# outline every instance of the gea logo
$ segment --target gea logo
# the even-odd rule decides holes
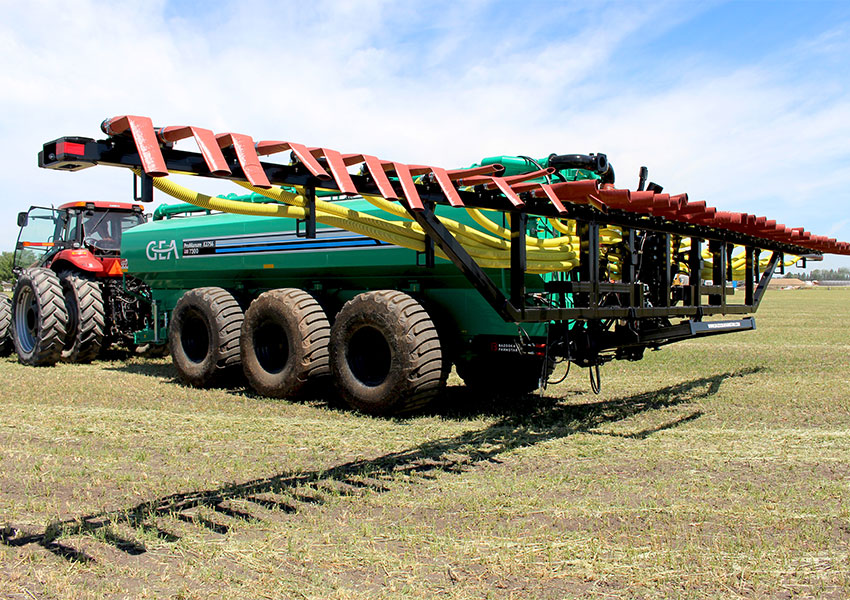
[[[169,241],[163,240],[155,241],[151,240],[146,247],[146,255],[149,261],[168,260],[173,251],[174,259],[178,258],[176,243],[173,239]]]

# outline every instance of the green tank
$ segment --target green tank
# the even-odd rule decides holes
[[[436,258],[433,268],[423,268],[424,254],[342,229],[318,224],[315,238],[306,238],[304,223],[293,219],[217,213],[211,214],[190,205],[161,205],[151,222],[126,232],[121,245],[127,273],[147,283],[151,289],[155,319],[159,326],[136,333],[136,343],[161,343],[169,339],[178,369],[185,380],[197,385],[213,385],[227,379],[228,368],[208,368],[207,372],[187,377],[185,364],[193,364],[191,333],[174,325],[175,312],[185,313],[179,301],[196,288],[217,288],[226,292],[243,311],[266,292],[283,289],[307,291],[326,315],[336,315],[350,301],[363,293],[391,290],[418,303],[427,313],[439,338],[442,361],[439,386],[448,375],[446,365],[456,364],[466,380],[487,393],[499,390],[520,393],[536,389],[551,363],[536,346],[545,343],[546,323],[514,324],[503,319],[450,261]],[[410,411],[430,399],[430,393],[420,398],[398,389],[397,395],[374,403],[352,402],[359,409],[379,413]],[[280,341],[259,336],[253,343],[270,358],[266,368],[256,365],[258,371],[277,369],[270,355],[285,353]],[[337,201],[341,207],[393,219],[362,199]],[[440,207],[436,212],[475,228],[465,210]],[[507,293],[509,282],[506,269],[487,269],[489,278]],[[527,290],[543,292],[544,277],[536,275],[526,275]],[[364,374],[389,368],[386,355],[383,364],[377,359],[361,366]],[[512,370],[510,382],[491,377],[487,370],[502,367]],[[254,381],[267,395],[291,395],[289,388],[284,392]],[[366,339],[369,355],[379,341]],[[257,201],[257,196],[236,197],[241,202]],[[207,319],[196,305],[199,321]],[[174,335],[178,328],[184,335]]]

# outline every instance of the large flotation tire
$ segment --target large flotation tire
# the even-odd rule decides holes
[[[266,396],[292,398],[303,394],[314,383],[329,376],[328,345],[330,334],[330,325],[323,309],[309,293],[296,288],[283,288],[269,291],[262,294],[252,302],[245,314],[240,339],[242,367],[250,386],[259,393]]]
[[[233,375],[241,371],[239,340],[243,317],[243,310],[231,293],[221,287],[203,287],[186,291],[176,305],[172,313],[169,329],[169,344],[173,363],[181,380],[194,387],[210,387],[226,384]]]
[[[404,414],[423,408],[438,396],[445,387],[445,373],[442,350],[436,327],[423,307],[414,299],[403,292],[392,290],[382,290],[359,294],[345,304],[337,316],[331,329],[330,348],[330,363],[335,385],[342,399],[352,407],[366,413],[384,416]]]

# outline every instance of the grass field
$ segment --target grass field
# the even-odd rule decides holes
[[[850,596],[850,289],[769,292],[757,317],[758,331],[675,344],[638,362],[605,365],[602,394],[590,394],[586,370],[575,369],[564,383],[530,399],[496,401],[472,397],[453,375],[445,402],[426,415],[403,420],[374,419],[319,403],[291,403],[257,397],[242,390],[199,391],[178,385],[169,361],[122,360],[34,369],[0,358],[0,598],[276,598],[845,598]]]

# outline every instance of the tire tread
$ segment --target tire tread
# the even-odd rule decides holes
[[[338,381],[337,386],[345,399],[356,408],[383,415],[404,415],[422,409],[438,396],[445,387],[445,373],[442,348],[437,330],[427,312],[414,298],[399,290],[380,290],[360,294],[347,302],[340,312],[344,319],[351,314],[367,314],[374,310],[387,313],[397,325],[399,335],[406,339],[410,352],[410,362],[406,369],[404,386],[395,398],[382,399],[373,406],[366,407],[352,398],[352,394]],[[336,357],[337,362],[343,359]]]
[[[70,287],[75,295],[77,304],[76,326],[77,332],[67,331],[65,344],[62,354],[62,359],[68,362],[83,363],[90,362],[97,357],[103,344],[105,333],[105,316],[103,296],[100,286],[97,282],[72,271],[65,271],[58,274],[60,282],[63,286],[63,294]],[[71,335],[75,336],[74,340],[68,339]]]
[[[181,343],[178,336],[178,331],[174,331],[176,319],[172,318],[172,330],[169,334],[169,344],[172,361],[176,368],[181,379],[187,383],[196,387],[212,387],[226,383],[230,375],[236,372],[241,365],[240,352],[240,334],[244,315],[241,306],[230,292],[221,287],[207,286],[192,289],[184,293],[174,310],[176,314],[187,304],[196,308],[204,307],[205,316],[212,319],[210,345],[217,338],[217,347],[213,349],[212,363],[208,363],[202,370],[191,365],[184,365],[185,355],[181,350]]]
[[[39,334],[32,351],[27,353],[16,343],[16,349],[21,363],[36,366],[49,366],[59,361],[64,347],[68,317],[61,285],[57,275],[51,270],[41,266],[24,270],[18,280],[15,297],[16,299],[21,286],[28,285],[32,288],[39,311]],[[15,307],[13,301],[13,313],[12,324],[14,337],[15,319],[14,315]]]
[[[300,288],[280,288],[264,292],[249,307],[243,327],[242,349],[243,367],[246,377],[253,388],[258,392],[275,397],[297,397],[303,395],[309,385],[330,374],[328,342],[330,338],[330,325],[325,312],[313,296]],[[294,329],[292,343],[297,346],[289,358],[298,362],[285,367],[281,373],[267,374],[255,359],[252,332],[247,330],[253,325],[256,311],[270,311],[285,312],[286,329]]]
[[[11,334],[11,322],[12,318],[11,305],[11,299],[4,293],[0,292],[0,357],[7,356],[12,352],[13,346]]]

